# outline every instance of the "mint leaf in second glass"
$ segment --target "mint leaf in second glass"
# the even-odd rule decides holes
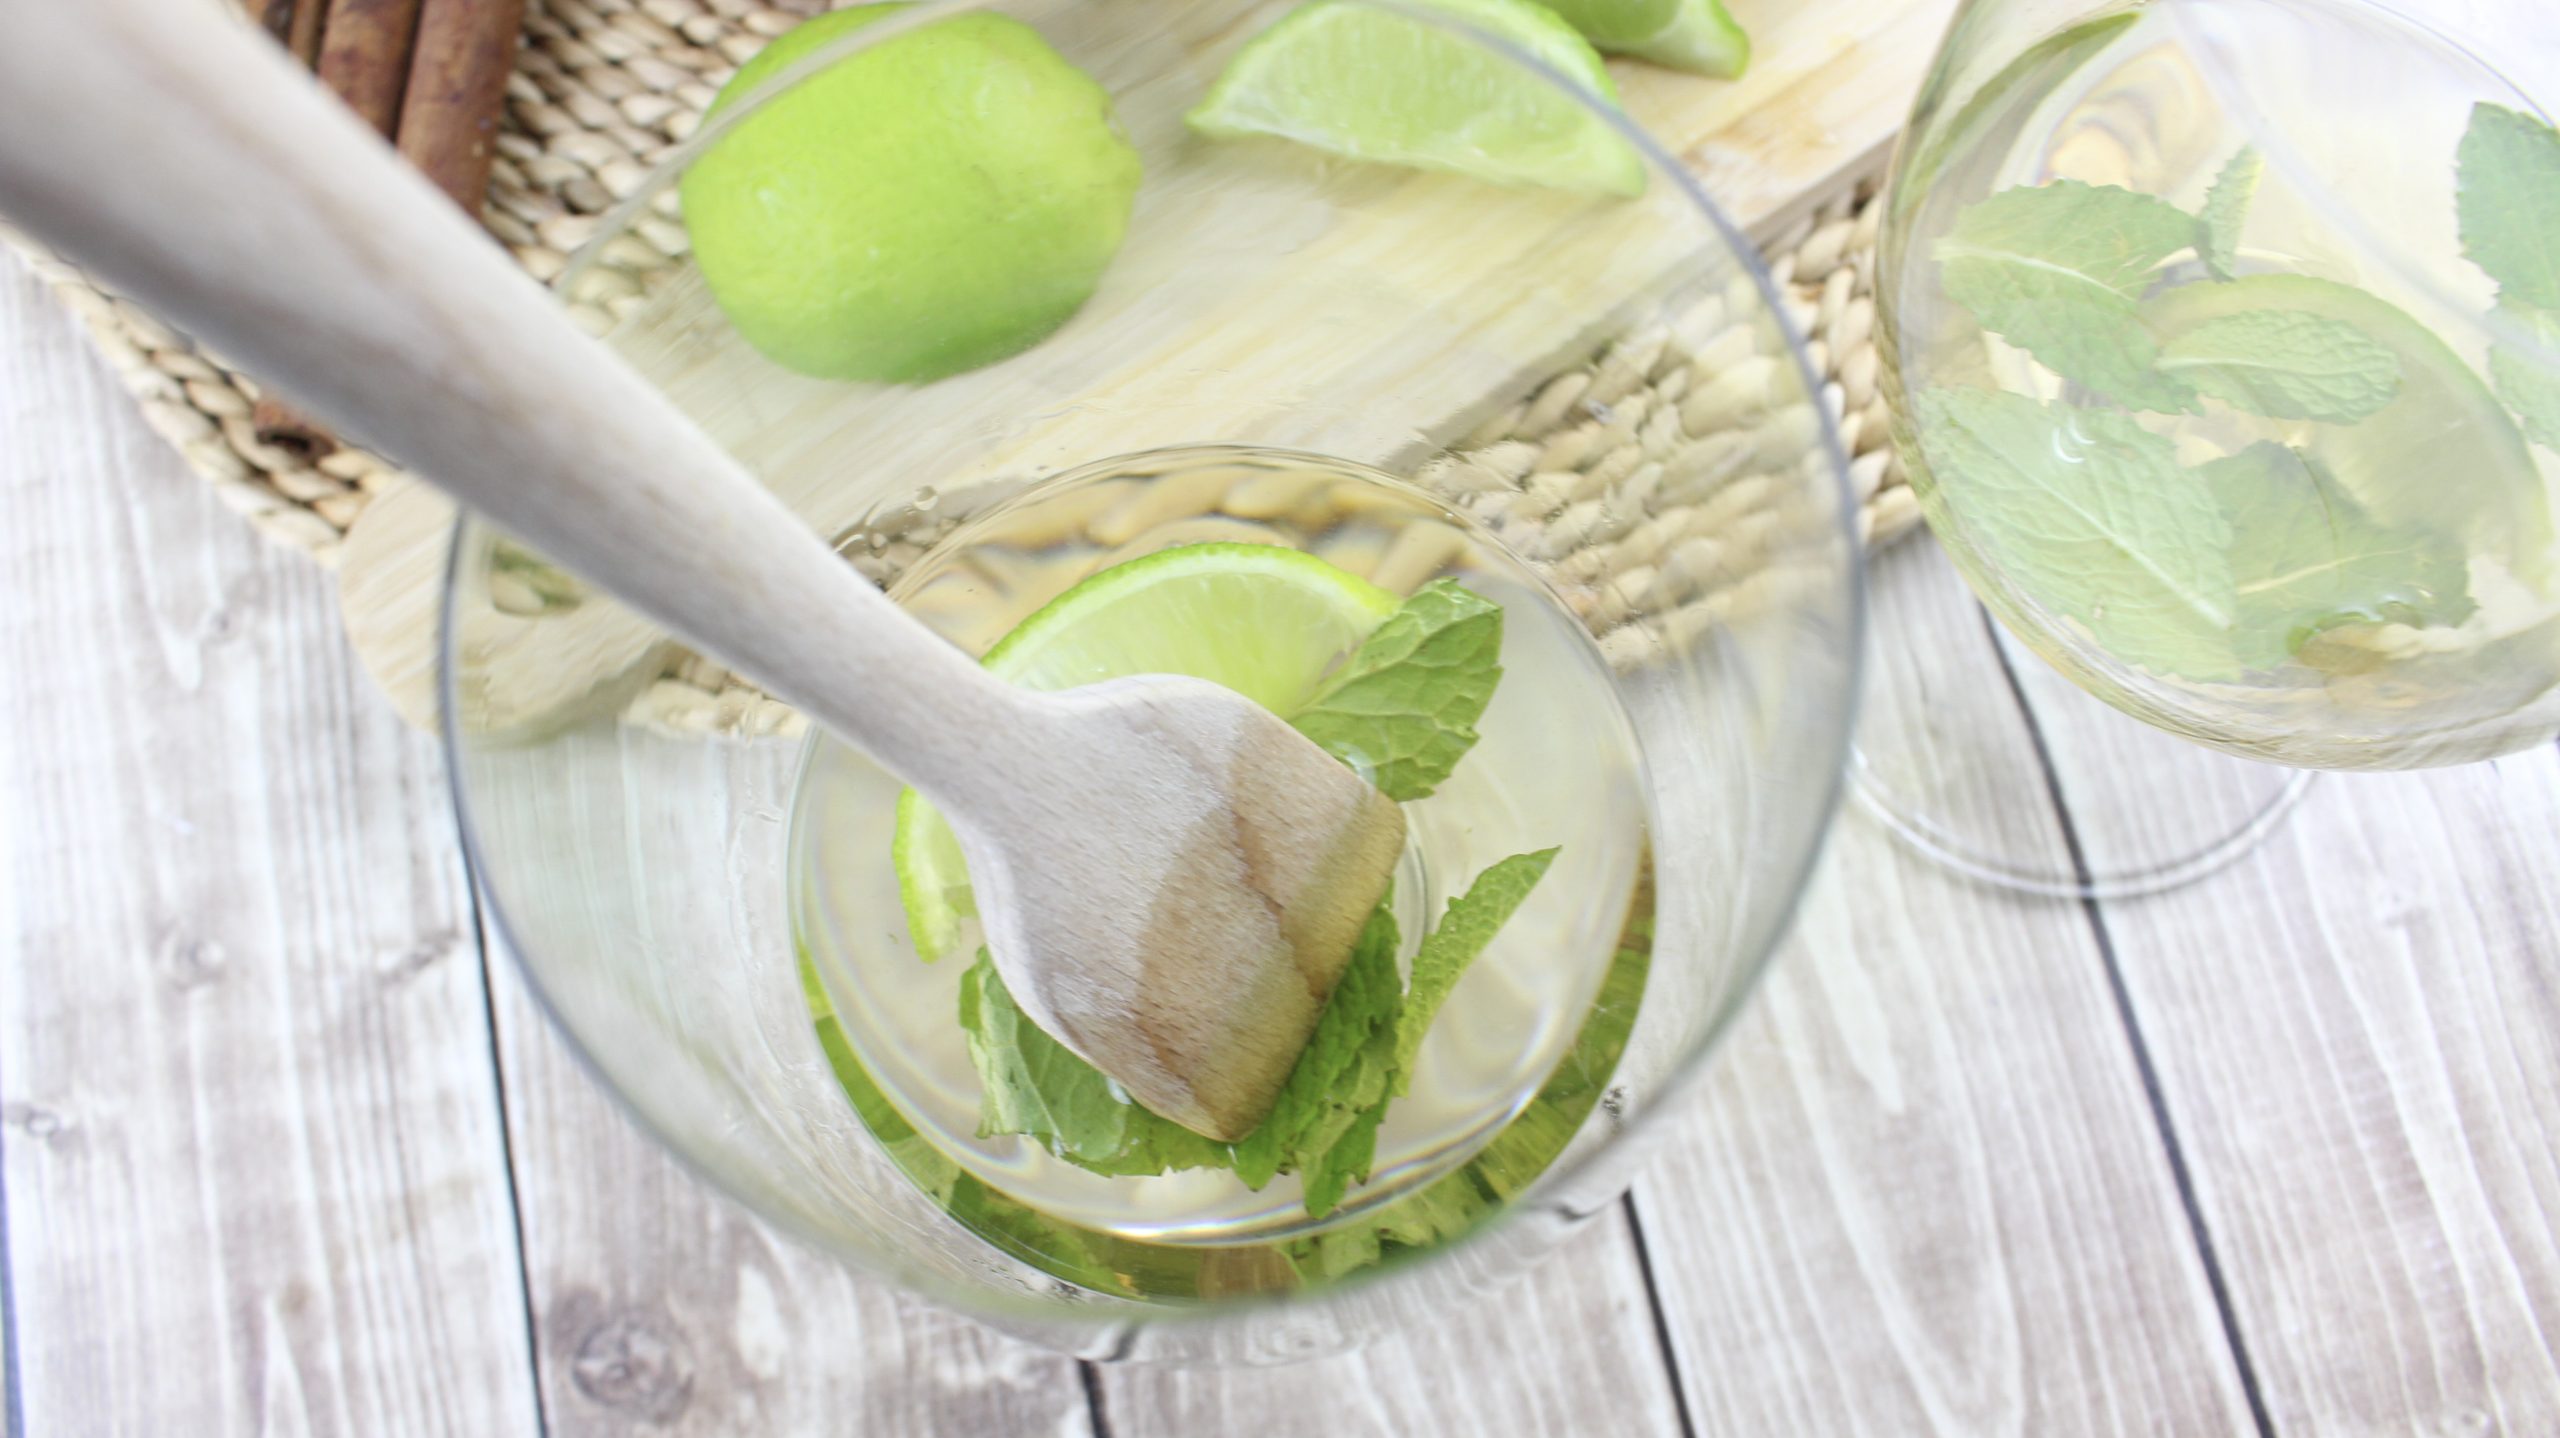
[[[2263,173],[2263,161],[2254,148],[2244,147],[2227,162],[2209,188],[2199,221],[2197,249],[2209,272],[2217,279],[2227,281],[2237,277],[2238,247],[2248,208]]]
[[[2458,624],[2472,613],[2466,552],[2460,544],[2437,531],[2378,525],[2320,465],[2287,446],[2262,441],[2197,470],[2223,503],[2237,538],[2231,557],[2239,607],[2233,645],[2241,663],[2252,669],[2274,668],[2293,659],[2306,641],[2324,629],[2350,624]]]
[[[2136,306],[2162,260],[2195,244],[2198,224],[2190,215],[2154,197],[2117,187],[2060,181],[2000,191],[1966,208],[1935,248],[1943,287],[1987,329],[2023,349],[2053,372],[2128,407],[2183,414],[2196,407],[2192,390],[2154,370],[2157,347]]]
[[[1922,456],[1970,541],[2029,599],[2078,621],[2104,650],[2126,663],[2198,679],[2225,678],[2237,672],[2229,637],[2238,603],[2230,564],[2231,524],[2210,485],[2179,464],[2172,443],[2118,412],[2066,408],[1999,391],[1937,389],[1924,392],[1917,403]]]
[[[2208,396],[2264,417],[2354,423],[2384,408],[2399,392],[2401,377],[2398,357],[2351,324],[2301,310],[2247,310],[2210,319],[2177,336],[2163,347],[2158,366]]]
[[[2510,299],[2497,308],[2498,321],[2514,329],[2531,347],[2502,339],[2492,349],[2489,372],[2500,396],[2521,418],[2525,432],[2538,443],[2560,451],[2560,314]]]
[[[2501,298],[2551,310],[2560,310],[2560,132],[2536,117],[2485,102],[2476,105],[2457,151],[2457,207],[2460,235],[2466,254],[2500,286]]]

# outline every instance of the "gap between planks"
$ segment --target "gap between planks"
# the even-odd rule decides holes
[[[2188,1159],[2159,1084],[2156,1062],[2130,996],[2102,904],[2091,897],[2075,901],[2089,926],[2106,979],[2178,1197],[2251,1420],[2259,1438],[2274,1438],[2274,1429],[2230,1295],[2221,1259],[2196,1196]],[[1977,602],[1975,611],[2010,697],[2019,713],[2076,878],[2087,887],[2094,876],[2041,721],[2018,674],[2018,658],[2004,643],[1993,616]]]

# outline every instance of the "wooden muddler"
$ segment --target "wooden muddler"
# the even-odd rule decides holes
[[[185,0],[115,0],[115,4],[26,6],[0,59],[0,136],[44,136],[44,144],[0,143],[0,212],[227,352],[280,378],[316,413],[354,430],[554,559],[761,683],[932,800],[961,840],[995,966],[1028,1016],[1159,1114],[1216,1138],[1237,1139],[1262,1121],[1305,1045],[1404,844],[1404,819],[1386,796],[1264,708],[1208,681],[1151,674],[1045,695],[1009,685],[903,612],[615,354],[577,329],[553,298],[364,129],[290,74],[271,46]]]

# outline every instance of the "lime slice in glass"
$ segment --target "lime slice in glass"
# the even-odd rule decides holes
[[[2254,274],[2226,283],[2190,283],[2166,290],[2144,303],[2144,320],[2163,347],[2205,322],[2246,311],[2299,311],[2351,325],[2398,358],[2402,388],[2384,408],[2341,430],[2320,452],[2327,469],[2370,515],[2384,526],[2446,533],[2503,561],[2512,574],[2539,588],[2549,582],[2553,528],[2545,487],[2520,432],[2490,390],[2453,349],[2406,310],[2361,289],[2314,276]]]
[[[1739,76],[1747,66],[1751,48],[1746,33],[1718,0],[1543,0],[1547,7],[1559,13],[1599,49],[1705,75],[1727,78]]]
[[[1193,129],[1210,137],[1278,136],[1351,158],[1456,173],[1488,181],[1630,196],[1643,192],[1647,177],[1641,156],[1594,109],[1491,51],[1423,20],[1346,0],[1318,0],[1298,8],[1243,48],[1188,119]],[[1613,108],[1617,92],[1596,50],[1558,14],[1530,0],[1431,0],[1423,7],[1507,42]]]
[[[1398,607],[1399,598],[1312,555],[1274,545],[1211,543],[1176,547],[1115,566],[1088,577],[1027,618],[993,647],[982,662],[997,676],[1034,690],[1056,690],[1143,673],[1184,675],[1214,681],[1285,717],[1304,705],[1328,672]],[[903,905],[919,955],[930,962],[950,948],[971,905],[967,873],[956,838],[942,818],[911,789],[898,802],[893,856]]]

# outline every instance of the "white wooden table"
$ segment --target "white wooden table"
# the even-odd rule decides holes
[[[910,1302],[786,1244],[677,1170],[605,1103],[484,947],[431,748],[377,702],[338,639],[326,575],[255,538],[142,427],[105,368],[21,267],[0,270],[0,1121],[0,1290],[12,1434],[991,1434],[2022,1434],[2555,1435],[2560,1419],[2560,751],[2437,774],[2324,782],[2280,836],[2242,866],[2166,898],[2088,906],[2010,899],[1949,879],[1847,818],[1786,959],[1630,1200],[1499,1302],[1351,1357],[1284,1371],[1218,1374],[1081,1367]]]

